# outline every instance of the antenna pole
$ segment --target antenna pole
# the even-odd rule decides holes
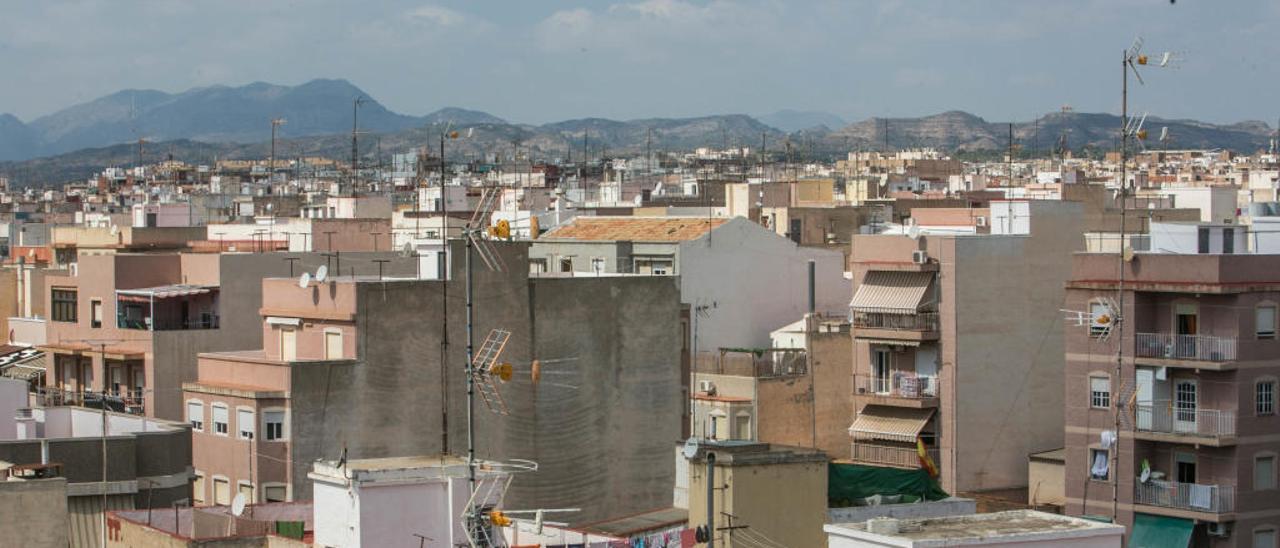
[[[1122,106],[1120,148],[1120,183],[1119,187],[1120,207],[1120,228],[1117,261],[1118,270],[1117,301],[1118,310],[1114,312],[1117,347],[1114,383],[1117,388],[1122,384],[1123,353],[1124,345],[1123,334],[1125,322],[1124,316],[1125,246],[1125,238],[1127,210],[1127,141],[1128,137],[1127,122],[1127,87],[1130,53],[1127,49],[1122,57]],[[1112,512],[1113,522],[1118,516],[1119,475],[1118,470],[1120,446],[1120,394],[1118,390],[1112,390],[1116,397],[1112,400],[1113,420],[1113,430],[1116,434],[1111,459],[1111,473],[1113,489]]]
[[[473,244],[470,224],[468,221],[466,228],[468,234],[466,240],[465,265],[465,293],[466,303],[465,307],[466,323],[466,379],[467,393],[468,465],[468,475],[471,491],[474,496],[476,488],[474,396],[475,374],[473,361],[474,357],[473,334],[473,273],[472,254]]]

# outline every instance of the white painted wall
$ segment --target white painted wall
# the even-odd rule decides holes
[[[1182,188],[1160,189],[1159,194],[1163,196],[1174,196],[1174,207],[1185,209],[1192,208],[1199,209],[1201,213],[1201,221],[1218,223],[1235,222],[1237,204],[1236,189],[1232,187],[1197,187],[1195,188]]]
[[[744,218],[735,218],[702,237],[679,244],[678,261],[682,299],[692,307],[707,306],[707,310],[697,320],[697,351],[724,347],[763,347],[771,344],[770,333],[778,327],[801,318],[808,311],[807,264],[809,259],[817,260],[817,311],[822,312],[843,312],[852,296],[852,283],[844,278],[844,258],[841,252],[802,247]]]
[[[1231,230],[1234,243],[1234,254],[1248,253],[1248,227],[1239,225],[1226,227],[1219,225],[1201,225],[1190,223],[1150,223],[1150,251],[1158,253],[1199,254],[1199,230],[1203,227],[1209,229],[1209,254],[1218,254],[1224,252],[1224,231]]]
[[[0,378],[0,440],[6,440],[17,439],[17,430],[15,418],[16,411],[20,408],[27,407],[28,401],[26,381],[6,378]]]

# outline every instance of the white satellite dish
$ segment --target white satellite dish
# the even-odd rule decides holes
[[[693,459],[697,455],[699,448],[699,443],[697,437],[691,436],[685,443],[683,449],[683,455],[688,459]]]
[[[1167,126],[1163,127],[1162,126],[1161,132],[1159,138],[1160,141],[1165,141],[1168,137],[1169,129]]]
[[[912,239],[915,240],[919,238],[921,234],[921,231],[918,225],[913,224],[908,228],[907,232],[907,236]]]
[[[298,284],[300,288],[307,288],[311,280],[311,276],[310,273],[305,272],[300,276]]]
[[[473,135],[474,131],[474,127],[470,128],[469,127],[467,134],[467,138],[471,138]]]
[[[327,265],[320,265],[315,274],[315,280],[320,283],[323,283],[327,278],[328,270]]]
[[[231,506],[231,511],[234,516],[238,517],[242,515],[246,506],[246,499],[243,493],[238,493],[233,499]]]
[[[407,258],[413,256],[414,252],[413,246],[411,242],[406,242],[402,248],[400,253],[401,257]]]
[[[115,236],[117,235],[119,231],[117,225],[111,225],[110,230],[110,235]]]

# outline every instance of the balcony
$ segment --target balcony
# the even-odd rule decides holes
[[[1208,364],[1220,364],[1233,361],[1237,358],[1237,339],[1233,338],[1204,335],[1180,335],[1168,333],[1135,333],[1135,356],[1139,358],[1147,358],[1159,365],[1199,367],[1201,365],[1186,362],[1200,362]]]
[[[852,316],[852,326],[858,338],[912,341],[930,341],[939,339],[939,317],[937,312],[928,311],[903,314],[876,312],[859,312],[855,311]]]
[[[1134,504],[1195,513],[1224,514],[1234,512],[1234,485],[1211,485],[1184,483],[1156,480],[1150,480],[1145,483],[1139,483],[1135,485]],[[1170,515],[1185,516],[1180,512],[1174,512]]]
[[[852,443],[852,459],[855,463],[879,466],[885,466],[897,468],[916,469],[923,468],[916,448],[912,446],[883,445],[866,443]],[[925,450],[934,463],[939,463],[939,454],[937,448]]]
[[[145,409],[142,389],[122,390],[117,393],[109,392],[105,394],[98,392],[67,390],[54,387],[36,386],[32,394],[32,405],[40,407],[75,406],[96,409],[105,409],[112,412],[125,413],[137,415],[145,415]]]
[[[932,376],[918,375],[912,372],[894,372],[891,376],[855,375],[856,396],[870,398],[872,403],[913,407],[932,407],[937,405],[940,392],[940,379],[936,375]]]
[[[1171,401],[1158,401],[1148,404],[1139,404],[1135,406],[1135,436],[1142,440],[1203,443],[1216,446],[1233,443],[1236,435],[1236,416],[1234,411],[1203,409]],[[1188,437],[1197,439],[1187,440]]]

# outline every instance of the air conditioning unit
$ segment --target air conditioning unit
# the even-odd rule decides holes
[[[1230,523],[1211,523],[1206,523],[1206,533],[1210,536],[1224,538],[1229,536],[1230,532]]]
[[[987,227],[987,218],[984,216],[977,216],[975,219],[975,227]]]
[[[929,259],[927,251],[923,250],[916,250],[912,252],[912,259],[913,263],[922,265],[928,263]]]
[[[699,383],[699,392],[704,393],[708,395],[715,395],[716,391],[715,385],[712,381],[708,380],[700,380]]]

